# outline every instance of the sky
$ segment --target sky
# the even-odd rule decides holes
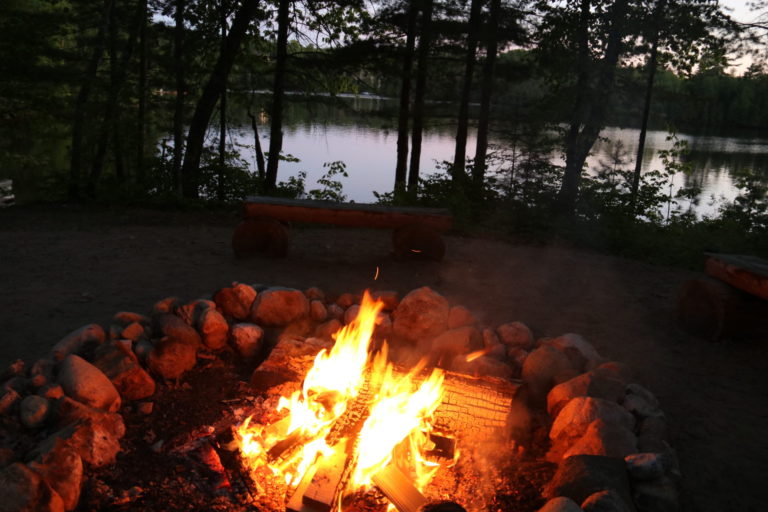
[[[727,12],[738,22],[754,22],[760,13],[755,11],[749,11],[749,0],[720,0],[721,5],[732,10]],[[751,57],[744,57],[733,62],[732,71],[733,73],[738,75],[743,73],[749,66],[752,61]]]

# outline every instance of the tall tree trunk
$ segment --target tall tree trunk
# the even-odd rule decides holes
[[[225,191],[225,186],[226,142],[227,102],[227,77],[225,77],[223,83],[219,103],[220,108],[219,119],[220,123],[219,144],[219,164],[217,197],[219,201],[224,201]],[[223,0],[220,3],[221,44],[221,53],[226,52],[226,13]]]
[[[200,175],[199,167],[205,135],[213,112],[224,87],[235,58],[238,53],[258,6],[258,0],[244,0],[236,13],[222,50],[218,57],[213,69],[198,101],[191,121],[187,139],[187,145],[182,168],[184,196],[188,198],[199,198]]]
[[[101,21],[95,40],[93,51],[87,65],[78,95],[75,101],[70,160],[70,171],[68,191],[70,199],[76,200],[80,199],[80,180],[82,173],[82,143],[84,127],[86,120],[86,108],[99,66],[103,58],[105,44],[111,13],[114,7],[115,0],[105,0]]]
[[[129,30],[128,39],[122,53],[118,59],[117,42],[118,30],[115,9],[112,8],[108,24],[109,28],[110,86],[101,126],[96,152],[89,177],[86,190],[89,197],[95,197],[98,182],[102,173],[107,151],[111,139],[113,152],[115,159],[115,171],[118,181],[122,184],[125,178],[124,163],[122,159],[122,149],[119,137],[120,123],[120,111],[119,98],[133,51],[142,16],[141,2],[138,2],[133,22]]]
[[[137,125],[136,166],[136,181],[139,189],[143,191],[145,182],[145,163],[144,158],[146,130],[147,96],[147,74],[148,70],[147,59],[147,48],[148,0],[140,0],[141,8],[141,20],[139,36],[140,40],[139,72],[138,83],[138,108]]]
[[[589,0],[582,0],[582,27],[580,27],[580,68],[577,84],[577,94],[572,122],[566,140],[566,166],[563,182],[558,195],[558,210],[565,215],[571,215],[575,208],[583,166],[604,124],[610,99],[615,83],[615,73],[621,50],[621,40],[624,34],[624,26],[628,0],[616,0],[612,7],[611,18],[605,55],[600,63],[600,74],[595,88],[590,87],[588,72],[582,69],[581,63],[587,50],[587,26],[589,14]]]
[[[176,89],[176,95],[174,108],[173,131],[174,144],[172,166],[172,178],[174,190],[177,196],[181,196],[183,183],[182,168],[183,147],[184,143],[183,136],[184,108],[186,90],[184,56],[183,49],[185,32],[184,23],[185,0],[175,0],[175,8],[174,17],[175,21],[174,36],[174,58]]]
[[[408,191],[412,193],[417,192],[420,169],[420,161],[424,120],[424,107],[428,59],[432,37],[431,30],[432,20],[433,0],[422,0],[421,29],[419,39],[417,62],[416,83],[413,111],[413,127],[412,131],[410,165],[408,177]]]
[[[468,131],[469,113],[469,103],[472,87],[478,37],[482,0],[471,0],[467,40],[466,44],[465,65],[462,89],[460,100],[455,150],[452,172],[453,185],[456,189],[464,186],[466,175],[465,171],[466,165],[466,143]]]
[[[401,76],[401,84],[399,104],[398,121],[397,151],[394,189],[396,194],[403,192],[405,188],[407,174],[408,154],[408,130],[410,110],[410,98],[412,66],[415,43],[415,27],[418,7],[416,2],[411,1],[408,10],[406,28],[406,45],[403,57]]]
[[[642,167],[647,130],[651,106],[653,88],[657,66],[659,35],[659,26],[662,14],[665,8],[666,0],[660,0],[656,7],[654,15],[654,23],[651,49],[647,66],[647,79],[643,112],[634,172],[632,180],[630,202],[631,211],[634,213],[636,205]]]
[[[276,185],[279,160],[282,149],[282,115],[285,84],[285,75],[287,60],[287,46],[289,23],[289,10],[290,4],[289,0],[280,0],[278,8],[278,33],[276,53],[276,62],[271,110],[271,116],[269,154],[265,183],[265,192],[269,193],[275,189]]]
[[[486,58],[483,66],[481,92],[481,102],[478,123],[477,139],[473,171],[473,181],[476,189],[480,190],[484,181],[487,161],[488,138],[490,119],[490,107],[492,94],[495,63],[497,54],[498,20],[500,13],[500,0],[491,0],[490,5],[486,43]]]
[[[254,135],[254,146],[256,155],[257,173],[262,183],[266,175],[265,164],[265,160],[260,141],[258,129],[258,124],[256,116],[252,110],[252,99],[248,106],[247,114],[251,121],[251,125]]]

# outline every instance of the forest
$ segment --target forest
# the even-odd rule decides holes
[[[761,58],[766,32],[766,2],[755,2],[756,23],[737,23],[717,0],[420,0],[408,1],[238,0],[6,0],[0,7],[0,177],[12,179],[18,200],[180,205],[234,204],[251,194],[303,196],[339,201],[343,161],[330,166],[322,189],[308,194],[300,177],[280,175],[280,162],[291,158],[291,148],[283,146],[283,115],[288,95],[322,94],[322,101],[333,102],[346,93],[396,98],[397,144],[392,149],[392,190],[376,193],[381,203],[446,206],[468,225],[488,223],[505,232],[539,233],[565,230],[581,240],[595,239],[617,251],[633,250],[626,233],[636,240],[699,232],[689,246],[698,250],[714,229],[727,247],[762,251],[768,223],[765,173],[751,171],[737,177],[741,193],[733,202],[722,205],[717,218],[699,219],[692,212],[692,190],[682,189],[672,198],[666,179],[686,169],[686,145],[673,132],[690,127],[715,133],[768,129],[768,74]],[[640,128],[639,149],[628,168],[586,169],[586,162],[604,126],[612,123]],[[454,157],[436,175],[419,168],[424,125],[435,116],[450,117],[456,128]],[[644,139],[648,127],[669,127],[673,147],[662,155],[666,169],[641,174]],[[233,117],[250,119],[257,165],[251,170],[227,136]],[[521,127],[515,138],[515,165],[509,166],[509,149],[488,142],[501,119],[512,119]],[[737,74],[730,67],[734,55],[748,56],[751,66]],[[253,90],[267,94],[266,107],[254,106]],[[548,157],[554,150],[562,155],[563,165],[554,165]],[[468,130],[476,130],[476,145],[467,145]],[[259,121],[268,119],[268,133],[259,133]]]

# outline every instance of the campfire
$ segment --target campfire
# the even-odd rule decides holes
[[[640,512],[672,509],[677,502],[675,454],[664,440],[664,416],[651,392],[631,381],[626,366],[602,358],[586,340],[573,334],[535,340],[532,331],[519,321],[483,328],[468,308],[453,305],[430,288],[418,288],[401,299],[393,292],[342,294],[329,300],[319,289],[256,288],[236,283],[207,298],[184,303],[170,297],[156,303],[150,316],[121,311],[106,330],[94,323],[72,333],[55,345],[51,356],[28,367],[20,360],[6,370],[0,401],[0,483],[8,489],[11,509],[56,511],[81,509],[262,511],[267,512],[419,512],[440,507],[446,511],[535,511],[542,507],[636,507]]]

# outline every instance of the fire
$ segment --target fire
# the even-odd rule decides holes
[[[431,418],[440,403],[443,392],[443,373],[436,369],[425,379],[423,363],[407,373],[398,372],[388,360],[387,344],[375,355],[370,354],[370,344],[382,302],[375,301],[365,292],[357,318],[336,333],[334,347],[319,352],[302,385],[302,389],[279,399],[278,410],[288,411],[285,418],[268,426],[252,424],[250,417],[236,429],[235,435],[242,457],[253,472],[266,467],[290,487],[296,488],[309,471],[312,475],[322,461],[332,457],[342,442],[351,448],[347,464],[351,471],[344,490],[348,493],[369,486],[377,473],[390,464],[395,464],[412,479],[418,489],[423,490],[439,467],[436,463],[428,461],[424,454],[430,447]],[[354,439],[330,439],[333,427],[351,406],[358,407],[360,400],[366,400],[367,417],[358,431],[344,434]],[[365,395],[359,398],[364,387]]]

